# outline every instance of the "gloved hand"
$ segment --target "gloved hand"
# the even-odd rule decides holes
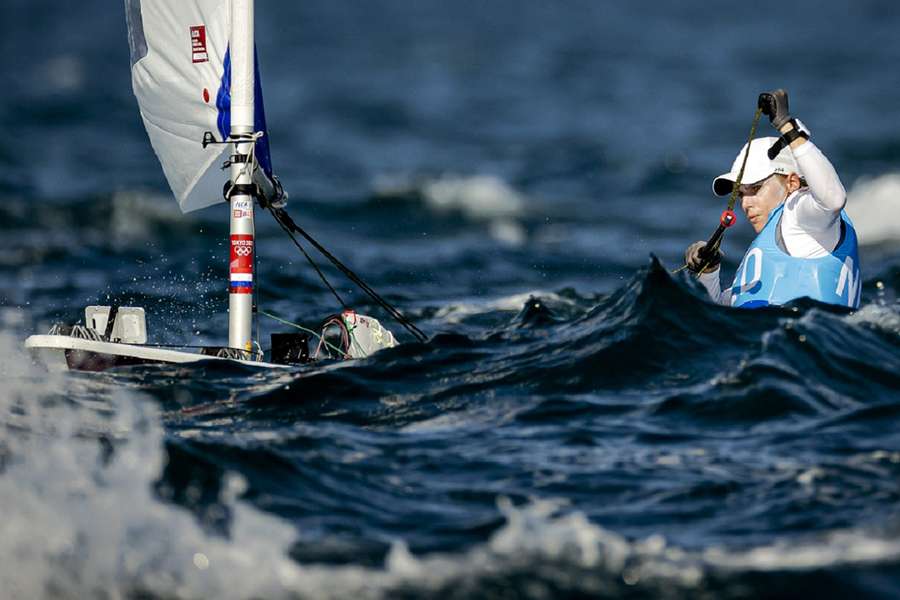
[[[706,246],[706,241],[697,241],[689,246],[685,252],[685,264],[689,270],[696,274],[705,273],[712,273],[719,269],[722,253],[717,248],[712,256],[707,256],[703,251]]]
[[[791,119],[789,112],[788,96],[786,90],[779,89],[774,91],[764,92],[759,95],[758,102],[758,107],[762,109],[762,112],[768,116],[772,125],[778,130]]]

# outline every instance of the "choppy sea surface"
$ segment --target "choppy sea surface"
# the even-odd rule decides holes
[[[131,94],[127,40],[122,3],[8,0],[1,29],[0,150],[0,275],[0,584],[3,598],[203,598],[896,597],[900,592],[900,131],[900,14],[891,0],[780,3],[776,11],[731,3],[391,1],[258,1],[257,37],[275,167],[291,195],[290,214],[428,333],[427,343],[416,343],[336,273],[328,274],[356,309],[382,319],[404,343],[365,360],[275,371],[228,366],[126,368],[101,374],[47,374],[24,355],[23,338],[82,318],[85,305],[119,303],[146,307],[152,343],[219,344],[226,342],[227,212],[223,205],[183,216],[168,191]],[[803,302],[750,312],[714,306],[688,276],[671,274],[687,245],[712,233],[723,205],[710,191],[711,178],[726,170],[746,137],[760,90],[788,88],[792,107],[839,170],[863,246],[862,307],[854,312]],[[339,308],[273,222],[264,214],[258,220],[260,307],[291,321],[313,324]],[[724,270],[730,277],[753,234],[744,218],[726,236]],[[260,320],[262,346],[281,324]]]

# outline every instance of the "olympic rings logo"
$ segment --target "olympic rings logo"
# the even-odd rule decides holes
[[[252,252],[252,246],[238,246],[234,248],[234,251],[237,256],[244,257],[250,256]]]

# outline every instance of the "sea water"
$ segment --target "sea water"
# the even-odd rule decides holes
[[[2,28],[0,183],[0,269],[5,279],[0,302],[0,597],[301,598],[709,597],[894,596],[900,588],[900,397],[900,241],[898,209],[900,15],[891,1],[781,4],[778,11],[691,1],[670,6],[587,2],[257,2],[257,36],[275,168],[291,195],[290,213],[430,336],[417,344],[338,274],[326,271],[347,304],[381,319],[405,343],[365,360],[275,372],[222,366],[128,368],[102,374],[47,374],[22,353],[25,336],[79,320],[90,303],[144,306],[154,343],[222,344],[227,336],[227,211],[221,206],[182,216],[166,188],[131,95],[123,7],[98,0],[70,8],[48,0],[13,0]],[[792,107],[842,176],[862,242],[863,304],[856,313],[803,301],[781,308],[742,312],[712,305],[686,274],[671,275],[687,245],[712,233],[724,204],[709,189],[745,141],[759,91],[787,87]],[[267,215],[259,214],[259,308],[312,326],[341,308]],[[753,235],[743,218],[726,234],[724,271],[729,278]],[[261,342],[285,326],[262,317]]]

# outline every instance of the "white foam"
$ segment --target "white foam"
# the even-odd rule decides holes
[[[170,195],[163,195],[132,190],[122,190],[115,193],[112,199],[112,214],[110,218],[110,232],[113,242],[119,247],[153,239],[153,223],[176,223],[183,224],[192,217],[183,215]]]
[[[507,312],[519,312],[530,297],[540,298],[545,301],[549,301],[562,304],[573,305],[574,301],[551,292],[533,290],[533,291],[516,294],[488,300],[472,302],[461,302],[447,305],[438,310],[434,317],[450,324],[458,323],[470,316],[500,311]]]
[[[508,184],[500,178],[490,175],[460,176],[446,175],[438,179],[426,182],[423,188],[424,195],[429,205],[438,210],[460,210],[470,218],[483,220],[518,216],[522,214],[525,200]]]
[[[887,174],[872,178],[862,178],[856,181],[849,191],[846,209],[857,231],[861,244],[866,245],[889,242],[900,242],[900,219],[896,218],[900,213],[900,173],[896,174]]]
[[[87,65],[84,59],[76,54],[62,54],[49,59],[39,66],[32,78],[33,86],[51,93],[69,93],[81,91],[84,87],[86,81]]]
[[[527,233],[524,227],[515,220],[507,219],[495,219],[490,224],[489,231],[492,238],[508,246],[515,247],[523,247],[527,240]]]
[[[785,540],[744,550],[738,550],[715,547],[696,552],[686,550],[670,545],[660,534],[632,542],[587,520],[582,513],[555,514],[565,505],[564,501],[537,501],[522,508],[515,508],[507,501],[500,501],[500,507],[507,519],[507,524],[495,533],[487,545],[472,552],[477,558],[473,563],[497,566],[506,557],[531,554],[544,560],[564,559],[568,563],[591,569],[601,569],[611,574],[639,574],[642,581],[664,581],[689,588],[697,585],[715,570],[794,571],[823,569],[843,565],[873,564],[900,559],[900,538],[853,529],[831,531],[799,540]]]
[[[163,432],[154,402],[135,392],[122,389],[101,378],[50,374],[37,369],[22,352],[20,339],[0,331],[0,353],[7,358],[0,369],[4,384],[0,397],[0,466],[0,506],[4,507],[0,525],[0,587],[9,598],[72,597],[127,597],[141,591],[160,597],[188,598],[213,597],[229,598],[286,596],[287,589],[297,589],[301,570],[285,553],[295,534],[286,524],[234,499],[244,486],[238,475],[227,476],[224,501],[234,514],[229,538],[207,534],[188,512],[159,501],[152,489],[167,459],[162,444]],[[115,448],[105,465],[99,436],[114,440]]]
[[[435,554],[417,558],[401,540],[393,545],[383,570],[374,570],[366,577],[371,589],[381,590],[379,596],[391,597],[391,590],[411,588],[426,594],[434,594],[461,583],[501,577],[506,573],[520,577],[523,569],[532,572],[539,570],[541,578],[565,587],[573,587],[582,592],[599,592],[624,578],[632,584],[642,582],[694,588],[703,576],[695,566],[684,563],[685,553],[669,548],[661,535],[633,543],[592,523],[581,513],[558,514],[566,503],[559,500],[536,500],[525,506],[515,507],[508,499],[500,498],[497,505],[508,521],[487,542],[461,554]],[[351,590],[344,587],[348,573],[358,577],[360,569],[339,568],[333,571],[342,592],[333,589],[335,598]]]
[[[891,306],[876,304],[869,304],[863,306],[857,311],[845,317],[847,321],[853,324],[870,324],[878,327],[882,329],[896,334],[900,334],[900,312],[898,312],[898,306]]]
[[[499,243],[512,247],[521,247],[527,242],[528,232],[518,219],[525,215],[526,199],[509,184],[497,176],[483,174],[468,176],[446,174],[436,178],[396,175],[392,176],[384,175],[377,177],[374,183],[375,194],[379,196],[421,197],[427,206],[438,213],[459,213],[472,221],[487,222],[489,235]]]
[[[235,475],[226,487],[232,489],[229,507],[235,511],[230,540],[207,534],[186,511],[159,502],[151,489],[163,466],[162,434],[153,404],[130,395],[113,394],[110,398],[113,415],[108,420],[94,411],[33,396],[31,391],[4,395],[0,408],[6,416],[13,404],[25,411],[16,432],[0,434],[0,445],[11,455],[10,464],[0,478],[0,504],[5,508],[0,523],[0,587],[13,597],[44,598],[49,588],[59,597],[125,597],[139,590],[163,597],[240,597],[284,595],[285,590],[294,588],[301,570],[284,553],[293,536],[290,527],[232,499],[241,486]],[[118,440],[110,463],[102,466],[97,432]]]
[[[451,174],[445,174],[438,177],[398,175],[383,175],[376,178],[374,185],[376,196],[409,196],[421,194],[427,205],[438,212],[460,212],[470,219],[486,221],[497,219],[512,219],[523,214],[526,203],[525,198],[504,180],[494,175],[480,174],[467,176]]]
[[[719,548],[710,548],[703,553],[703,560],[712,568],[745,571],[800,571],[826,569],[840,566],[877,563],[900,560],[900,540],[896,539],[878,538],[862,531],[845,530],[828,533],[807,542],[780,542],[743,551],[726,550]]]

